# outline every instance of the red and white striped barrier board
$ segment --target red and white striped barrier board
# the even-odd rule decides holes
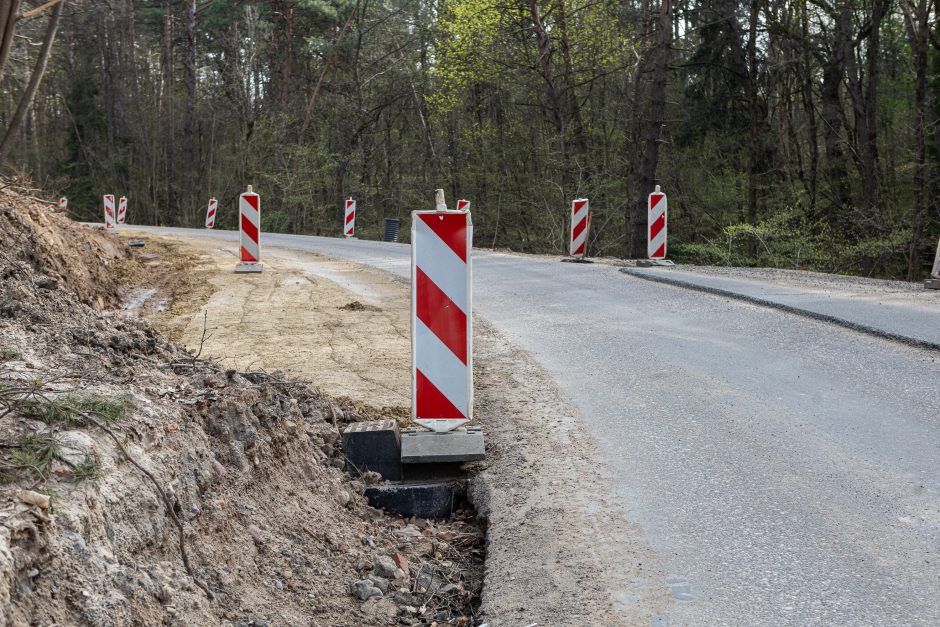
[[[105,229],[107,230],[116,228],[116,219],[114,203],[114,197],[111,193],[103,196],[104,204],[104,221]]]
[[[58,200],[58,206],[59,210],[65,211],[67,209],[68,201],[66,197],[63,197]]]
[[[661,187],[657,185],[654,192],[648,195],[648,259],[665,259],[667,247],[667,196],[661,192]]]
[[[123,195],[119,200],[117,219],[118,224],[124,224],[126,220],[127,204],[127,198]]]
[[[938,247],[931,273],[931,277],[934,278],[940,279],[940,242],[938,242]]]
[[[472,420],[472,358],[471,271],[472,223],[469,211],[413,211],[412,218],[412,418],[417,423],[439,432],[450,431]]]
[[[205,228],[210,229],[214,228],[215,221],[216,217],[217,207],[217,199],[213,197],[210,200],[208,205],[205,223]]]
[[[260,196],[252,191],[252,187],[248,186],[247,191],[240,195],[239,205],[240,215],[240,262],[236,266],[236,272],[260,272],[262,268],[260,261]]]
[[[356,201],[351,198],[345,201],[344,228],[344,233],[345,237],[355,237],[355,232],[356,206]]]
[[[577,199],[572,202],[571,215],[571,233],[569,251],[569,255],[573,257],[583,257],[586,255],[587,243],[587,237],[589,221],[589,199]]]
[[[469,211],[470,207],[470,201],[461,199],[457,201],[457,211]]]

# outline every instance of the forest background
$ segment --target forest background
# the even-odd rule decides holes
[[[411,210],[432,208],[434,188],[472,201],[476,246],[561,253],[566,246],[570,200],[588,196],[594,213],[590,254],[645,257],[646,197],[658,183],[670,197],[670,258],[686,262],[789,267],[915,280],[928,272],[940,226],[940,65],[939,0],[217,0],[0,0],[0,167],[8,174],[27,175],[38,188],[65,194],[74,217],[97,222],[103,193],[129,196],[129,222],[202,227],[209,196],[219,197],[221,228],[235,228],[237,195],[250,183],[262,196],[263,229],[290,233],[341,234],[343,199],[357,198],[359,236],[378,239],[385,216],[402,218],[404,239]]]

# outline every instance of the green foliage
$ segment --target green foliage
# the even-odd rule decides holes
[[[825,223],[811,221],[797,209],[789,208],[753,225],[745,223],[737,223],[724,227],[721,232],[722,237],[710,239],[705,243],[681,243],[672,247],[674,258],[681,262],[713,265],[779,267],[831,271],[836,260],[830,252],[831,237]]]
[[[86,454],[82,462],[75,466],[73,470],[73,479],[77,482],[88,480],[94,480],[100,478],[101,474],[100,464],[98,458],[94,455]]]
[[[540,50],[528,4],[480,0],[362,3],[345,0],[218,0],[200,3],[191,39],[186,31],[188,3],[112,2],[100,11],[70,11],[43,85],[43,95],[8,162],[36,174],[40,184],[63,192],[75,217],[100,221],[102,192],[129,196],[132,222],[201,226],[208,197],[219,198],[218,228],[237,228],[237,195],[250,183],[262,197],[263,230],[339,236],[344,197],[358,199],[357,231],[364,238],[379,237],[385,216],[399,217],[406,241],[410,211],[430,207],[435,189],[444,188],[451,203],[462,196],[473,202],[476,243],[531,252],[563,252],[572,198],[589,196],[594,216],[590,253],[625,257],[643,218],[646,149],[655,4],[537,0],[549,48]],[[867,111],[868,52],[872,33],[871,4],[854,6],[844,25],[819,3],[759,4],[753,68],[747,54],[750,5],[703,1],[690,10],[676,9],[655,179],[670,196],[670,251],[679,261],[808,268],[896,277],[928,268],[940,220],[940,156],[933,126],[916,118],[914,57],[900,4],[889,4],[881,35],[876,114],[878,198],[870,198],[861,152],[866,139],[858,117]],[[923,137],[928,149],[923,207],[915,207],[916,139]],[[932,47],[928,55],[928,110],[935,110],[940,94],[940,55]],[[28,42],[38,37],[40,20],[32,20],[11,59],[29,58]],[[849,86],[850,61],[859,75],[856,93]],[[24,81],[22,68],[5,79],[12,87]],[[835,83],[834,102],[823,86],[827,76]],[[194,85],[189,85],[188,59],[195,58]],[[9,118],[14,98],[0,106]]]
[[[91,414],[101,419],[107,424],[112,424],[123,418],[129,406],[127,399],[109,399],[72,393],[62,396],[49,399],[41,398],[34,398],[24,399],[19,406],[19,411],[24,417],[34,418],[51,425],[61,425],[84,424],[83,414]]]
[[[13,449],[10,462],[19,468],[29,470],[43,476],[47,475],[53,462],[59,457],[60,449],[54,439],[39,436],[31,432],[23,432],[20,437],[17,447]]]
[[[21,358],[21,353],[12,349],[0,348],[0,362],[11,361]]]

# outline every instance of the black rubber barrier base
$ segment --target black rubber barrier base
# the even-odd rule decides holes
[[[577,263],[585,263],[587,264],[594,263],[594,261],[590,259],[579,257],[566,257],[561,259],[562,262]]]
[[[447,481],[445,482],[415,482],[386,484],[367,487],[364,493],[370,505],[392,514],[399,514],[406,517],[412,517],[436,519],[445,519],[451,517],[459,504],[465,498],[466,486],[462,481]]]
[[[369,471],[377,472],[386,480],[402,480],[401,445],[400,433],[397,423],[391,420],[352,423],[342,433],[343,447],[349,472],[354,476]]]
[[[924,285],[925,289],[931,289],[940,290],[940,279],[932,278],[925,280]]]

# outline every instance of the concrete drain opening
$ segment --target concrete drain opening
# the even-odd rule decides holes
[[[402,534],[428,533],[433,527],[435,542],[419,537],[411,540],[433,547],[417,568],[409,598],[415,601],[420,615],[399,615],[399,622],[406,625],[453,624],[469,627],[483,624],[480,615],[481,594],[486,551],[486,522],[468,500],[468,484],[472,470],[465,467],[465,463],[482,460],[484,456],[483,432],[477,427],[462,428],[448,433],[437,433],[416,429],[400,430],[395,420],[352,423],[341,434],[347,470],[354,476],[378,474],[384,481],[367,485],[363,491],[370,505],[402,520]]]

